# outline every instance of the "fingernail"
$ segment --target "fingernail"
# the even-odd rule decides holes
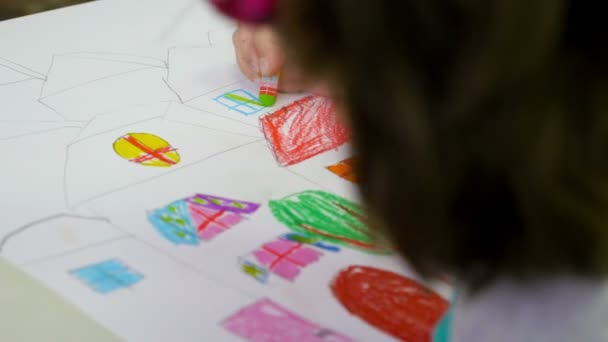
[[[266,58],[261,58],[260,60],[259,67],[259,71],[260,71],[262,76],[271,76],[270,63],[270,61]]]

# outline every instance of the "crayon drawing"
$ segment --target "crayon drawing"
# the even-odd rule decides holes
[[[148,219],[159,233],[166,239],[174,244],[199,245],[201,241],[210,241],[227,230],[237,225],[259,209],[260,205],[250,202],[202,194],[198,194],[187,198],[176,201],[162,208],[154,210],[148,213]]]
[[[234,91],[229,92],[215,98],[214,101],[222,105],[230,110],[233,110],[243,115],[247,116],[256,114],[261,111],[264,107],[259,101],[256,97],[249,92],[243,89],[239,89]]]
[[[114,150],[118,156],[131,162],[145,166],[160,167],[170,167],[176,165],[180,162],[180,156],[175,148],[170,145],[167,141],[155,135],[147,133],[128,133],[116,140],[113,145]]]
[[[286,234],[273,241],[264,244],[259,248],[240,260],[240,267],[244,273],[263,283],[266,283],[271,273],[291,282],[295,281],[303,269],[318,261],[323,256],[322,249],[332,251],[337,251],[334,247],[326,245],[315,245],[316,242],[309,240],[304,237],[296,237],[295,234]]]
[[[78,279],[93,290],[101,294],[108,294],[121,289],[129,288],[138,283],[145,277],[134,271],[117,259],[113,259],[102,262],[70,271],[70,274]]]
[[[334,244],[359,250],[367,253],[382,254],[390,253],[389,249],[378,244],[374,240],[371,232],[367,225],[363,210],[360,206],[339,196],[322,191],[305,191],[280,200],[273,200],[269,202],[269,206],[275,218],[294,232],[302,236],[323,241]]]
[[[355,156],[344,160],[336,164],[328,166],[327,169],[331,172],[344,179],[353,183],[357,183],[358,179],[355,173],[355,171],[358,160]]]
[[[346,127],[339,122],[335,114],[335,108],[331,101],[324,97],[308,96],[261,118],[262,130],[279,164],[283,166],[291,166],[333,149],[335,149],[348,142],[350,135]]]
[[[227,331],[248,341],[253,342],[278,342],[295,341],[318,342],[350,342],[355,341],[348,337],[320,326],[307,320],[284,308],[268,299],[262,299],[255,303],[242,309],[238,312],[224,321],[222,325]]]
[[[331,286],[334,295],[343,306],[352,314],[358,317],[375,327],[400,340],[415,342],[429,342],[434,327],[448,309],[449,303],[430,289],[417,283],[413,280],[391,272],[364,266],[351,266],[336,277]]]

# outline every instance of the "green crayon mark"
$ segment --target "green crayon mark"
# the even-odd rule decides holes
[[[341,197],[322,191],[307,191],[279,200],[269,201],[269,206],[275,218],[294,232],[312,240],[318,240],[359,250],[364,252],[376,254],[390,254],[390,250],[376,244],[372,233],[366,224],[364,211],[360,206]]]
[[[276,102],[278,97],[267,94],[261,94],[260,97],[260,103],[265,107],[269,107],[273,106]]]
[[[245,273],[254,277],[256,277],[261,273],[259,269],[254,266],[245,264],[244,265],[243,263],[242,268]]]
[[[246,207],[247,206],[239,202],[234,202],[233,201],[232,206],[239,209],[245,209]]]
[[[193,201],[198,204],[203,205],[207,205],[208,203],[209,202],[203,199],[197,198],[196,197]]]
[[[252,104],[260,106],[264,106],[263,104],[257,101],[249,99],[246,98],[235,94],[226,94],[225,97],[230,99],[238,101],[243,103]]]

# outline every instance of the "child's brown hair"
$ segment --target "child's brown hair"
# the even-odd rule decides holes
[[[448,271],[474,286],[485,284],[499,275],[532,276],[555,272],[574,272],[584,275],[604,275],[608,266],[608,79],[605,62],[608,37],[601,2],[578,0],[503,0],[481,1],[459,0],[280,0],[277,24],[290,58],[313,75],[329,80],[336,96],[346,109],[359,159],[360,190],[372,215],[378,220],[403,253],[421,273],[432,277]]]

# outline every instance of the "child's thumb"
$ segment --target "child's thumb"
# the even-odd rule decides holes
[[[259,70],[262,76],[274,76],[279,73],[284,63],[284,54],[280,44],[278,36],[274,30],[269,26],[262,26],[255,31],[254,41],[259,63]]]

